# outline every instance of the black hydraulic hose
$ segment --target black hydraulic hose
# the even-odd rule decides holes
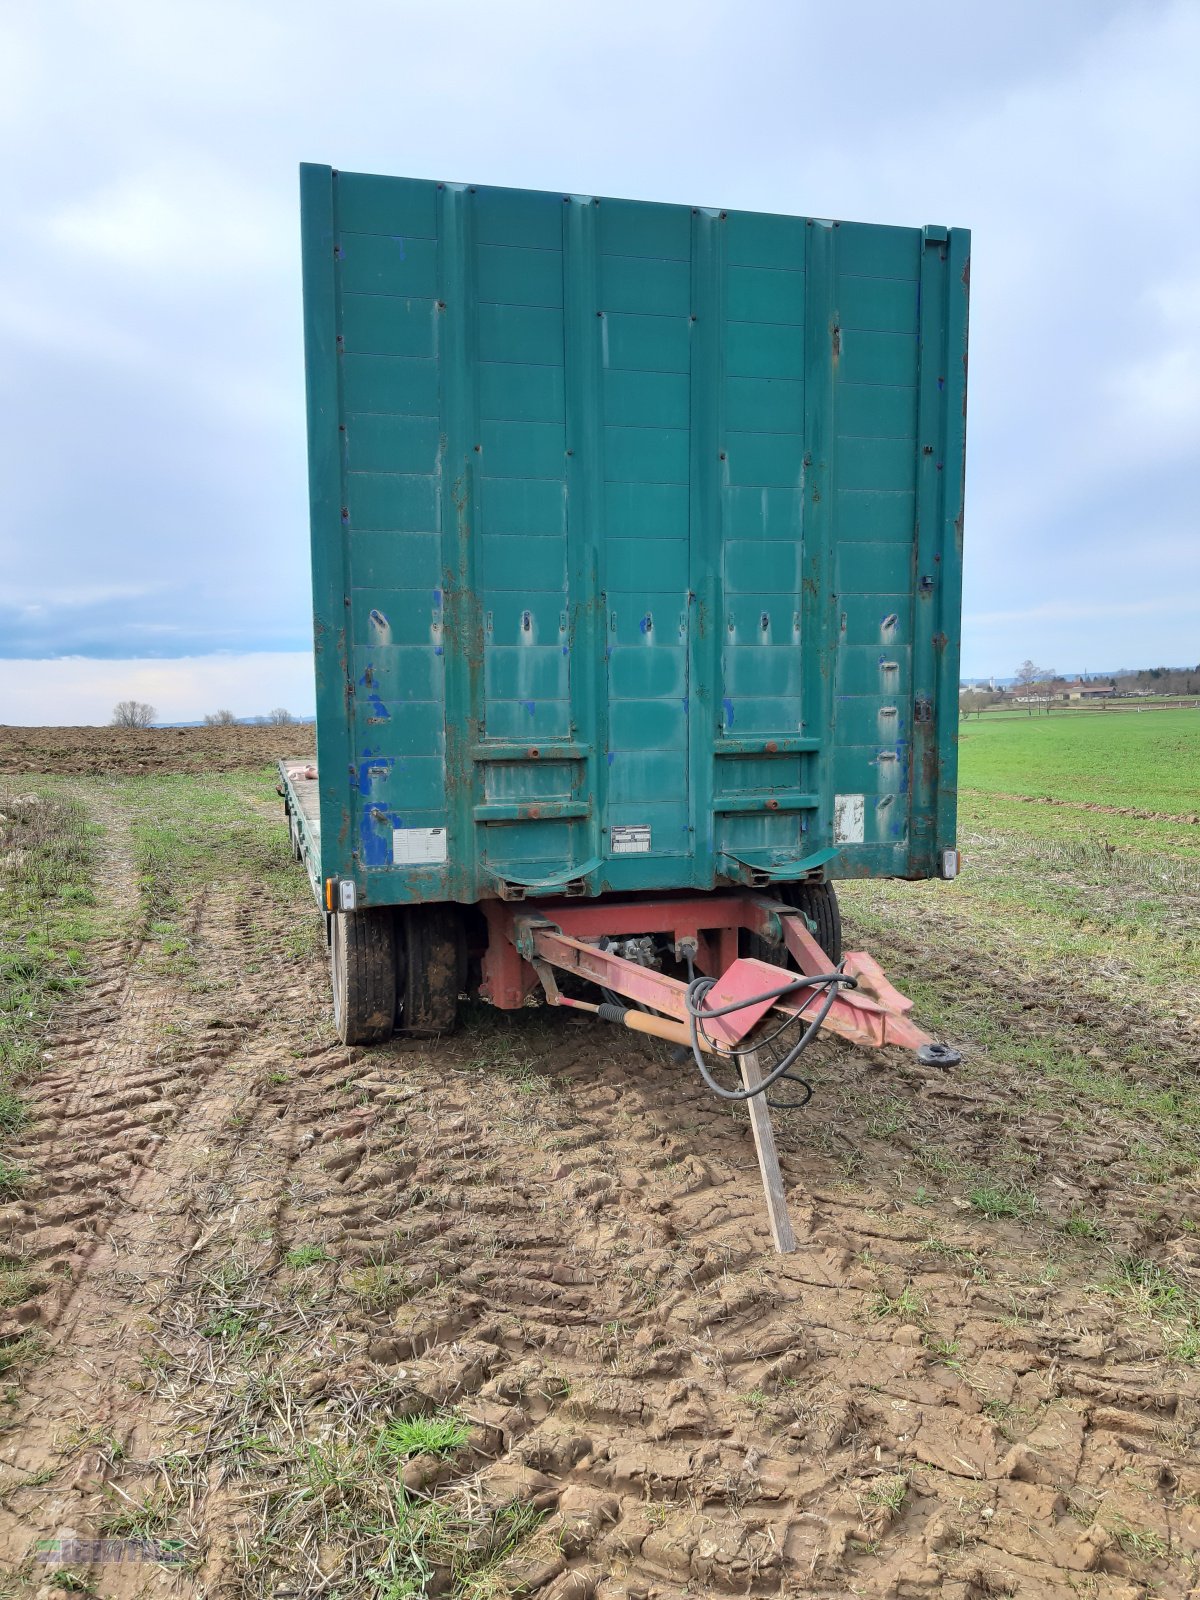
[[[702,1002],[718,981],[707,977],[692,977],[685,992],[685,1001],[693,1056],[707,1086],[720,1098],[731,1101],[743,1101],[765,1093],[788,1072],[819,1030],[841,989],[857,987],[857,980],[839,969],[823,974],[801,976],[778,988],[719,1007],[706,1009]],[[801,1037],[758,1085],[735,1090],[723,1088],[711,1075],[704,1060],[700,1042],[702,1032],[706,1041],[712,1042],[702,1026],[706,1019],[724,1016],[764,1001],[775,1001],[806,987],[814,991],[799,1009],[801,1017],[821,989],[825,991],[824,1001]],[[728,1053],[738,1060],[752,1052],[732,1050]],[[786,1022],[770,1038],[778,1037]]]

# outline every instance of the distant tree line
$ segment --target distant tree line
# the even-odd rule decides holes
[[[1200,664],[1190,668],[1170,668],[1163,666],[1116,674],[1113,681],[1119,690],[1183,696],[1200,694]]]
[[[157,719],[156,709],[150,704],[133,700],[122,700],[114,706],[111,718],[111,726],[134,728],[151,728]],[[296,722],[296,718],[287,708],[275,707],[264,717],[239,719],[232,710],[225,708],[206,714],[203,719],[204,725],[218,727],[235,725],[241,722],[286,726]]]

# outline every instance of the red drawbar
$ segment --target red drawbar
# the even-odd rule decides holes
[[[717,979],[707,1003],[716,1007],[787,984],[797,973],[764,961],[737,956],[740,929],[784,945],[802,974],[829,973],[833,964],[811,934],[805,918],[780,902],[749,893],[665,899],[485,903],[490,940],[483,961],[482,996],[502,1009],[521,1007],[540,984],[534,961],[579,976],[679,1022],[687,1022],[684,982],[600,947],[599,940],[655,933],[669,936],[677,946],[690,942],[696,971]],[[898,1045],[914,1049],[932,1040],[908,1019],[912,1003],[890,984],[875,961],[864,952],[850,952],[841,968],[859,981],[856,989],[839,991],[824,1020],[824,1028],[852,1042],[871,1047]],[[772,1007],[797,1014],[811,1004],[811,993],[800,989],[778,1002],[762,1001],[705,1025],[712,1040],[727,1046],[743,1039]]]

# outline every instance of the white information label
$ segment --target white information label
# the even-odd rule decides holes
[[[650,853],[651,847],[651,827],[647,823],[637,825],[612,825],[610,829],[611,851],[613,855]]]
[[[447,830],[443,827],[426,828],[393,828],[393,861],[395,865],[412,866],[444,864],[447,860]]]
[[[863,843],[864,838],[865,803],[863,794],[847,794],[834,796],[834,843],[839,844]]]

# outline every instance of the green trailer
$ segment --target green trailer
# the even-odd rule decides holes
[[[843,976],[807,992],[801,1022],[821,994],[848,1038],[916,1034],[886,981],[844,964],[834,884],[838,878],[954,876],[969,233],[356,174],[302,167],[302,217],[318,750],[316,770],[284,762],[281,783],[296,845],[329,921],[337,1023],[347,1041],[447,1030],[465,990],[512,1007],[533,994],[636,1014],[642,1031],[696,1029],[683,992],[742,963]]]

